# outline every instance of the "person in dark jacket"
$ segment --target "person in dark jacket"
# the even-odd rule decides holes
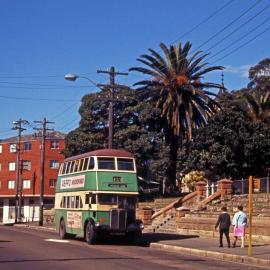
[[[222,212],[219,216],[215,226],[215,229],[216,231],[219,226],[219,231],[220,235],[219,242],[220,243],[219,247],[223,247],[223,234],[225,234],[227,240],[228,248],[230,248],[230,242],[229,233],[231,222],[230,216],[227,212],[227,210],[226,206],[224,206],[221,208]]]

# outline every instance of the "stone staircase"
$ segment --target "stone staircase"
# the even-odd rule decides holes
[[[178,233],[183,234],[192,234],[209,237],[217,237],[218,233],[214,231],[214,226],[221,211],[221,207],[225,205],[227,206],[228,212],[232,218],[239,204],[243,205],[245,213],[248,211],[248,199],[247,195],[234,195],[230,200],[224,201],[217,199],[207,204],[205,208],[201,210],[192,209],[189,204],[190,210],[183,215],[179,215],[178,211],[174,209],[166,216],[161,216],[154,220],[151,226],[146,229],[156,232]],[[262,193],[253,194],[253,233],[256,237],[253,239],[263,242],[270,243],[270,194]]]
[[[153,201],[147,202],[140,202],[139,201],[138,208],[142,209],[143,208],[152,208],[154,212],[157,212],[171,203],[177,199],[178,198],[158,198]]]

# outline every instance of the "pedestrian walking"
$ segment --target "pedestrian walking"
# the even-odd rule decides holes
[[[232,224],[234,227],[234,240],[233,247],[236,247],[236,243],[238,239],[238,237],[241,237],[241,248],[245,248],[244,247],[245,229],[247,225],[247,216],[243,211],[243,206],[241,205],[237,206],[238,210],[235,214],[233,218]]]
[[[224,206],[221,208],[222,212],[219,216],[215,226],[215,229],[216,231],[219,226],[219,235],[220,233],[219,242],[219,247],[223,247],[223,235],[224,233],[227,241],[228,247],[229,249],[230,247],[230,242],[229,233],[231,222],[230,216],[227,212],[227,210],[226,206]]]

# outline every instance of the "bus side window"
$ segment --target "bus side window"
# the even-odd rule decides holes
[[[83,169],[84,171],[87,170],[87,169],[89,158],[85,158],[84,163]]]
[[[76,160],[74,163],[74,172],[78,172],[79,164],[79,160]]]
[[[69,208],[75,208],[75,196],[71,196],[71,207]]]
[[[91,198],[91,204],[96,204],[96,194],[93,194]]]
[[[76,196],[75,208],[82,208],[82,204],[81,197],[80,196]]]
[[[70,172],[70,168],[71,162],[69,162],[67,163],[66,174],[68,174]]]
[[[88,170],[93,170],[94,168],[94,158],[92,157],[90,157],[89,165],[88,166]]]
[[[66,199],[66,208],[70,208],[70,196],[67,196]]]
[[[89,198],[90,200],[90,195],[88,194],[86,194],[85,199],[85,204],[88,205],[90,203]]]
[[[74,171],[74,169],[75,161],[72,161],[71,164],[70,169],[70,173],[73,173]]]
[[[80,159],[80,162],[79,171],[82,171],[83,170],[84,160],[85,159]]]
[[[64,208],[64,197],[62,197],[60,204],[60,208]]]
[[[62,174],[66,174],[67,164],[66,162],[64,163],[63,164]]]

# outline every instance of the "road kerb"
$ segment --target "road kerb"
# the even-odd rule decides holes
[[[159,243],[150,243],[150,248],[152,248],[164,250],[174,252],[184,253],[185,254],[197,256],[208,257],[218,260],[229,261],[231,262],[247,264],[256,266],[261,267],[269,268],[270,270],[270,260],[253,257],[244,256],[240,255],[224,253],[213,251],[208,251],[200,249],[189,248],[177,246],[168,245]]]

